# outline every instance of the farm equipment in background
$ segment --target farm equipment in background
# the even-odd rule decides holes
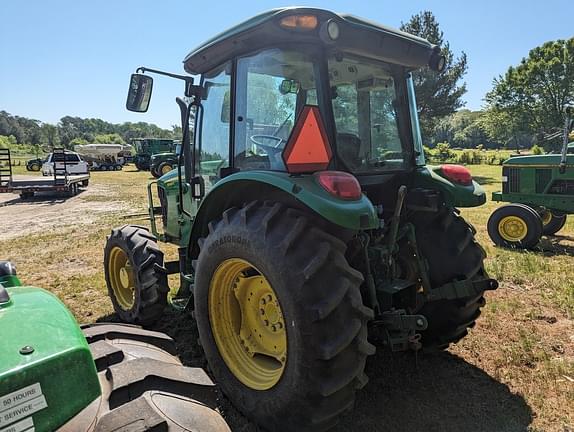
[[[170,152],[160,153],[152,155],[150,161],[150,171],[153,177],[158,178],[165,174],[166,174],[177,166],[179,158],[179,154],[181,153],[181,143],[176,141],[176,145],[174,151]]]
[[[75,145],[75,151],[81,155],[88,163],[90,170],[99,171],[117,171],[122,169],[127,162],[127,158],[131,156],[131,146],[119,144],[88,144],[84,145]]]
[[[33,158],[35,159],[30,159],[26,161],[26,170],[29,171],[33,172],[37,172],[41,170],[42,166],[46,160],[47,159],[37,158]]]
[[[156,154],[163,153],[174,153],[177,143],[178,142],[171,139],[147,138],[140,138],[132,140],[132,145],[136,153],[133,159],[135,165],[138,170],[148,171],[150,168],[151,157]]]
[[[87,170],[87,164],[83,165],[78,165],[79,156],[73,153],[69,153],[63,149],[54,149],[52,153],[48,156],[47,161],[43,167],[43,177],[37,176],[13,176],[10,149],[0,149],[0,193],[10,193],[19,194],[22,199],[32,198],[36,192],[65,193],[71,196],[76,195],[82,187],[88,187],[90,176]]]
[[[183,366],[176,356],[175,344],[169,336],[137,327],[105,323],[79,326],[73,316],[55,296],[43,289],[22,285],[12,263],[0,260],[0,326],[2,330],[2,344],[0,350],[0,427],[2,431],[70,432],[155,431],[182,432],[191,430],[201,432],[230,432],[229,427],[215,409],[216,397],[215,386],[203,370]]]
[[[492,193],[492,201],[511,203],[497,208],[490,216],[488,222],[488,233],[493,242],[499,246],[514,248],[533,248],[538,244],[542,235],[554,235],[565,225],[568,214],[574,213],[574,154],[570,154],[569,133],[573,128],[572,109],[568,108],[566,112],[564,129],[562,133],[563,141],[561,154],[550,154],[512,157],[503,163],[502,174],[502,191]]]
[[[456,208],[484,205],[487,196],[465,167],[453,165],[426,166],[424,157],[411,72],[425,66],[440,72],[446,63],[439,48],[426,40],[355,17],[313,8],[297,7],[271,10],[231,28],[190,53],[184,60],[185,76],[141,67],[131,77],[126,108],[145,113],[151,97],[152,79],[146,71],[183,80],[188,103],[179,98],[183,135],[178,167],[148,184],[150,230],[131,224],[113,229],[104,248],[105,277],[114,309],[122,321],[146,325],[160,318],[168,302],[176,308],[192,310],[206,358],[214,377],[230,400],[246,415],[268,430],[324,431],[336,424],[340,415],[352,407],[356,392],[369,381],[364,371],[366,357],[375,353],[375,345],[395,351],[426,348],[443,349],[467,335],[485,303],[484,292],[499,285],[484,270],[485,251],[474,239],[475,230],[460,215]],[[166,261],[157,241],[178,246],[179,260]],[[168,275],[179,275],[179,286],[168,287]],[[195,118],[192,143],[190,117]],[[191,75],[201,75],[197,85]]]

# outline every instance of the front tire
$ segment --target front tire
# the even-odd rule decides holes
[[[356,390],[367,382],[364,369],[366,357],[374,353],[374,347],[367,342],[367,321],[373,318],[372,311],[363,305],[359,288],[363,279],[361,274],[350,267],[344,256],[346,247],[344,243],[321,229],[302,213],[279,204],[253,202],[240,209],[231,207],[220,220],[209,223],[209,234],[200,244],[201,249],[196,266],[195,312],[201,343],[215,379],[229,398],[244,414],[271,431],[324,431],[336,423],[340,414],[353,406]]]
[[[496,245],[509,248],[531,249],[537,245],[543,233],[543,225],[540,217],[536,211],[526,205],[518,204],[507,204],[496,209],[489,218],[487,226],[489,236]]]
[[[167,303],[167,294],[169,290],[166,276],[156,271],[156,264],[163,267],[163,254],[157,245],[156,238],[145,228],[132,225],[126,225],[120,228],[113,229],[107,240],[104,251],[104,264],[106,284],[116,313],[122,321],[135,324],[148,325],[156,321],[162,314]]]
[[[159,176],[162,176],[173,170],[173,167],[171,163],[169,162],[164,162],[160,164],[157,170]]]

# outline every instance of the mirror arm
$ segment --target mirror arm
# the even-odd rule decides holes
[[[141,66],[136,69],[136,73],[144,73],[148,72],[157,74],[185,81],[185,96],[190,97],[195,97],[204,98],[204,90],[202,86],[194,85],[194,78],[192,77],[163,71],[145,67]]]

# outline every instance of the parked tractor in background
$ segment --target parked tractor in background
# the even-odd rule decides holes
[[[562,229],[566,222],[567,215],[574,213],[574,154],[570,154],[569,133],[573,127],[572,111],[569,107],[566,111],[561,154],[550,154],[512,157],[503,163],[502,174],[502,192],[493,192],[492,201],[511,203],[497,208],[491,215],[488,221],[488,233],[493,242],[498,246],[516,248],[532,248],[536,246],[543,235],[553,235]]]
[[[156,154],[163,153],[174,153],[177,142],[171,139],[147,138],[140,138],[132,140],[132,145],[134,148],[136,153],[133,159],[136,168],[141,171],[146,171],[150,170],[151,157]]]
[[[336,424],[340,415],[352,407],[356,391],[366,385],[365,360],[379,346],[395,351],[426,348],[443,349],[467,335],[485,303],[484,292],[498,287],[484,270],[485,251],[474,239],[475,232],[455,208],[484,205],[487,196],[464,166],[426,166],[424,157],[411,72],[424,67],[440,72],[446,63],[438,47],[423,39],[349,15],[342,15],[315,8],[293,7],[272,10],[241,23],[192,51],[184,60],[185,76],[141,67],[131,77],[126,108],[145,113],[151,97],[152,79],[146,71],[184,80],[186,101],[177,98],[182,120],[182,150],[177,168],[148,184],[150,230],[133,224],[113,229],[104,249],[105,277],[115,311],[123,321],[147,325],[160,318],[167,303],[193,311],[202,347],[215,379],[235,406],[267,430],[322,431]],[[178,246],[179,260],[166,261],[157,241]],[[179,274],[179,286],[168,287],[169,274]],[[191,142],[190,120],[193,116],[195,131]],[[198,84],[190,75],[201,76]],[[153,198],[157,189],[159,207]]]
[[[30,159],[26,161],[26,170],[29,171],[36,172],[40,171],[45,161],[45,159],[39,158],[33,158],[35,159]]]
[[[181,153],[181,143],[176,141],[176,145],[174,151],[170,152],[160,153],[152,155],[150,161],[150,172],[156,179],[166,174],[177,166],[179,158],[179,154]]]
[[[106,323],[78,326],[73,316],[55,296],[43,289],[22,285],[12,264],[6,261],[0,261],[0,327],[2,331],[2,342],[0,350],[0,427],[2,431],[71,432],[155,431],[182,432],[191,430],[201,432],[230,432],[229,427],[215,409],[217,395],[214,385],[202,369],[184,367],[175,355],[175,343],[167,335],[131,326]]]

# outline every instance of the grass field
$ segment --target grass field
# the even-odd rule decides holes
[[[344,418],[337,430],[442,431],[574,431],[574,280],[569,272],[574,265],[574,217],[557,238],[543,240],[539,250],[531,252],[508,251],[494,247],[486,233],[486,220],[496,204],[489,201],[484,207],[462,210],[463,215],[476,227],[478,239],[488,252],[487,270],[502,283],[497,291],[487,293],[487,304],[477,325],[464,340],[444,353],[378,353],[369,359],[367,372],[372,380],[359,395],[356,409]],[[146,211],[145,185],[149,176],[128,167],[124,172],[93,173],[89,190],[67,201],[58,198],[22,203],[16,195],[0,196],[0,258],[14,260],[24,283],[49,289],[64,301],[81,323],[113,318],[111,304],[107,296],[102,267],[104,239],[112,227],[128,223],[147,223],[128,215]],[[177,338],[181,356],[186,364],[205,366],[190,317],[168,312],[157,328]],[[490,193],[499,187],[500,166],[470,166],[474,175]],[[234,430],[249,431],[257,430],[222,398],[221,408]],[[167,254],[174,259],[176,250],[166,247]]]

